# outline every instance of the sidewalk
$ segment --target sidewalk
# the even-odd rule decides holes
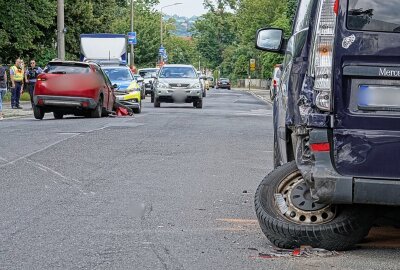
[[[232,88],[236,90],[245,91],[250,93],[254,96],[266,102],[271,103],[270,96],[270,90],[268,89],[259,89],[251,88],[250,90],[247,88]]]
[[[24,108],[22,109],[11,109],[11,105],[9,101],[3,103],[3,114],[4,118],[17,118],[29,116],[33,115],[32,108],[30,102],[21,102],[20,105]]]

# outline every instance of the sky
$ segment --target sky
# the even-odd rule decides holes
[[[160,0],[160,4],[157,7],[157,11],[161,9],[159,8],[167,5],[176,3],[178,2],[183,4],[175,6],[168,7],[163,9],[163,13],[166,14],[171,15],[175,15],[175,14],[180,16],[191,17],[195,15],[198,16],[202,15],[207,12],[204,8],[203,4],[203,0]]]

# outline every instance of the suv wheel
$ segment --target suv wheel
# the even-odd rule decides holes
[[[158,100],[160,99],[155,97],[154,100],[154,107],[159,108],[161,105],[160,101]]]
[[[316,248],[321,248],[329,250],[346,250],[352,247],[363,239],[368,233],[374,219],[374,214],[371,208],[367,209],[360,206],[348,205],[336,206],[316,203],[311,198],[310,192],[301,174],[296,165],[295,160],[277,168],[266,177],[259,186],[255,196],[255,206],[256,212],[262,231],[273,244],[281,248],[291,249],[306,245]]]
[[[203,102],[204,101],[200,100],[198,102],[197,100],[196,107],[196,108],[200,108],[199,109],[203,108]]]
[[[35,105],[33,105],[33,110],[35,119],[41,120],[43,119],[45,114],[44,109]]]
[[[101,118],[103,110],[103,100],[104,99],[100,98],[97,104],[95,109],[91,111],[91,118]]]
[[[55,112],[57,111],[53,112],[53,115],[55,119],[63,119],[64,115],[63,113],[59,112]]]

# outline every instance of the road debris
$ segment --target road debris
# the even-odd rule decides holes
[[[266,252],[259,252],[258,257],[259,258],[265,259],[269,259],[286,257],[301,257],[305,258],[316,257],[329,257],[338,256],[339,254],[338,252],[334,251],[330,251],[323,249],[317,248],[313,248],[310,246],[301,246],[301,247],[293,250],[287,249],[280,249],[272,247],[271,248],[271,249]],[[258,251],[258,250],[253,248],[249,248],[249,250],[253,250]]]

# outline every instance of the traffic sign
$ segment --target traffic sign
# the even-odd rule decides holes
[[[250,59],[250,71],[255,71],[256,69],[256,60],[254,59]]]
[[[162,45],[159,49],[159,53],[160,55],[164,55],[165,53],[165,49]]]
[[[128,44],[136,45],[137,43],[137,37],[136,32],[128,32]]]

